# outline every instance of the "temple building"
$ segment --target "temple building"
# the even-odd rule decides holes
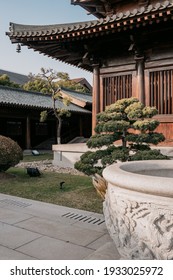
[[[33,149],[33,148],[46,150],[51,150],[52,144],[56,144],[57,134],[57,122],[58,122],[53,113],[51,96],[36,92],[27,91],[22,89],[8,87],[0,85],[0,134],[11,138],[17,142],[22,149]],[[61,99],[56,100],[55,105],[57,109],[65,109],[69,111],[71,115],[70,117],[62,117],[61,142],[63,144],[73,140],[77,137],[88,138],[91,136],[91,124],[92,96],[89,94],[85,94],[63,88],[61,88],[60,93],[62,97]],[[48,111],[48,117],[45,122],[40,122],[40,113],[45,110]],[[64,106],[63,97],[67,97],[71,100],[69,106]]]
[[[159,113],[157,116],[160,122],[158,130],[163,133],[168,141],[173,140],[173,36],[173,1],[139,0],[72,0],[70,4],[79,5],[97,18],[95,20],[83,22],[42,26],[24,25],[14,23],[10,23],[10,31],[7,33],[12,43],[17,43],[17,47],[25,46],[48,56],[89,71],[93,73],[93,94],[92,123],[93,131],[96,123],[96,114],[101,111],[104,110],[105,106],[115,102],[116,100],[133,96],[137,98],[146,105],[157,107]]]

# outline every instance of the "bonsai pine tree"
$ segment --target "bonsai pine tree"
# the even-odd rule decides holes
[[[90,149],[95,148],[95,150],[84,153],[81,157],[80,161],[76,162],[75,168],[89,175],[97,173],[101,175],[104,168],[109,165],[118,161],[123,161],[121,162],[138,160],[161,159],[168,158],[161,154],[159,150],[153,150],[150,148],[150,144],[156,145],[165,140],[164,135],[161,133],[154,132],[160,122],[152,117],[158,113],[156,108],[145,106],[136,98],[132,98],[122,99],[111,105],[106,107],[105,111],[97,114],[97,123],[95,129],[96,134],[94,135],[88,140],[87,145]],[[118,141],[116,146],[115,142]]]

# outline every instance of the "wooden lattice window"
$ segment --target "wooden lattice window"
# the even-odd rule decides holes
[[[160,70],[162,71],[158,71],[150,72],[149,78],[150,86],[150,93],[149,100],[150,106],[155,106],[158,110],[159,114],[172,114],[173,112],[173,70]]]
[[[126,98],[130,98],[132,95],[132,75],[130,74],[126,74],[128,75],[120,75],[108,77],[104,77],[103,80],[103,93],[105,104],[105,106],[109,105],[115,102],[120,99]]]

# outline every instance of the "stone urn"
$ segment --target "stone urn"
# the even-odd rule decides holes
[[[116,245],[119,252],[123,259],[161,259],[173,260],[173,160],[149,160],[147,161],[141,161],[121,163],[114,164],[104,169],[103,174],[104,179],[107,181],[107,190],[104,203],[104,212],[106,224],[109,232]]]

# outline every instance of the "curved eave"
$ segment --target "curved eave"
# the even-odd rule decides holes
[[[16,103],[0,102],[0,106],[2,107],[6,106],[4,107],[12,107],[26,109],[42,110],[45,109],[43,110],[47,109],[47,110],[51,108],[47,107],[43,107],[35,105],[20,104]]]
[[[98,18],[105,17],[107,13],[106,12],[105,6],[103,2],[104,1],[98,1],[100,0],[94,1],[85,1],[75,0],[71,0],[71,4],[73,5],[77,5],[81,7],[86,10],[89,14],[93,14],[94,16]],[[104,2],[106,2],[105,0]]]
[[[158,2],[158,3],[145,7],[139,7],[138,9],[128,10],[125,12],[118,13],[99,20],[88,21],[82,22],[61,24],[47,25],[27,25],[12,23],[10,23],[10,31],[6,33],[11,39],[28,38],[33,38],[34,41],[37,38],[42,38],[44,37],[48,39],[50,35],[55,39],[71,39],[71,40],[84,35],[93,35],[101,31],[107,31],[111,27],[113,30],[117,27],[132,26],[137,23],[145,23],[158,20],[165,17],[168,17],[173,9],[173,1],[163,1],[163,3]],[[111,26],[108,25],[111,24]]]
[[[17,23],[10,23],[10,31],[6,33],[9,37],[12,43],[20,43],[23,45],[33,49],[38,52],[63,62],[92,72],[92,67],[93,61],[83,62],[87,51],[85,48],[85,43],[92,38],[96,38],[99,36],[104,36],[108,34],[130,30],[145,26],[154,23],[158,23],[163,21],[172,20],[173,16],[173,1],[163,1],[163,3],[157,3],[149,6],[127,11],[123,13],[118,13],[99,20],[90,21],[74,23],[40,26],[16,24]]]
[[[75,51],[68,51],[70,50],[64,48],[64,43],[63,41],[59,41],[52,37],[52,36],[49,38],[45,37],[37,39],[30,38],[26,40],[23,38],[11,39],[12,44],[13,43],[19,43],[23,46],[27,46],[29,48],[27,49],[32,49],[40,54],[45,55],[53,59],[55,59],[62,62],[75,67],[80,68],[87,71],[92,72],[93,70],[92,66],[87,64],[83,64],[82,61],[84,54],[87,51],[83,51],[83,45],[81,51],[79,46],[79,50]]]
[[[38,111],[43,110],[50,110],[53,108],[47,107],[43,107],[35,105],[36,106],[32,105],[22,104],[12,103],[4,102],[0,102],[0,107],[5,107],[3,106],[11,108],[12,107],[16,108],[29,109],[40,110]],[[91,112],[87,110],[82,108],[82,110],[76,109],[71,109],[67,107],[68,111],[72,113],[83,114],[90,114],[91,116]]]

